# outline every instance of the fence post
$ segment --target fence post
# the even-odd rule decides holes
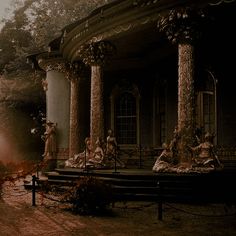
[[[84,163],[84,171],[87,171],[87,156],[86,158],[87,152],[87,148],[85,144],[85,149],[84,154],[85,152]],[[89,154],[89,153],[88,152],[88,154]]]
[[[139,148],[139,167],[141,170],[142,166],[142,147],[140,143]]]
[[[157,185],[158,191],[158,196],[159,194],[158,199],[158,220],[160,220],[160,222],[163,218],[163,210],[162,205],[163,201],[162,196],[162,189],[163,191],[161,183],[158,181]]]
[[[36,206],[36,177],[34,174],[32,177],[32,206]]]
[[[39,164],[37,162],[37,166],[36,169],[37,167],[36,172],[36,177],[39,178]]]
[[[121,173],[117,171],[117,157],[118,155],[117,146],[115,150],[114,163],[114,169],[113,173]]]

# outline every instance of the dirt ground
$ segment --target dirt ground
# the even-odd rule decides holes
[[[0,201],[0,236],[32,236],[36,235],[51,236],[130,236],[189,236],[232,236],[236,235],[236,207],[232,206],[218,205],[214,204],[210,205],[188,205],[176,204],[164,205],[163,220],[159,221],[157,215],[157,206],[155,203],[141,202],[116,203],[115,205],[107,215],[99,216],[86,216],[76,215],[69,211],[68,207],[57,202],[46,199],[37,193],[36,198],[36,206],[32,206],[32,193],[24,189],[21,181],[12,186],[7,183],[4,188],[2,198]]]

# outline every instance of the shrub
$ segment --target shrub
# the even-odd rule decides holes
[[[84,214],[95,214],[104,212],[104,210],[106,210],[110,204],[112,200],[112,194],[111,187],[103,181],[93,177],[84,177],[77,181],[77,183],[72,192],[71,201],[73,210],[75,213]]]

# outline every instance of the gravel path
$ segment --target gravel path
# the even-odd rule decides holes
[[[19,181],[15,185],[5,184],[3,191],[3,195],[0,201],[0,236],[32,236],[36,235],[51,236],[114,236],[171,236],[236,236],[236,206],[227,207],[224,205],[186,205],[178,204],[164,205],[163,221],[158,221],[156,204],[139,202],[117,203],[111,209],[110,214],[99,216],[82,216],[73,214],[68,208],[68,206],[60,203],[43,198],[40,194],[36,194],[36,206],[32,207],[32,197],[31,192],[26,191],[23,186],[23,181]]]

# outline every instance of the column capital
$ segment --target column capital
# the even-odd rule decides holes
[[[38,63],[41,68],[45,71],[47,72],[52,71],[56,71],[67,74],[68,68],[68,62],[67,62],[62,58],[58,57],[60,58],[42,58],[38,59]]]
[[[178,8],[170,10],[166,15],[160,17],[158,21],[158,25],[157,25],[160,31],[165,33],[168,39],[173,43],[192,43],[200,37],[201,33],[201,27],[203,22],[206,18],[206,14],[203,9],[197,9],[193,7],[180,7],[182,8]]]
[[[97,42],[94,42],[84,45],[80,48],[79,53],[81,55],[83,62],[87,65],[91,65],[89,66],[96,65],[101,65],[101,66],[105,64],[108,58],[109,59],[115,52],[115,47],[111,42],[107,41],[101,41]]]
[[[76,61],[72,63],[69,63],[68,66],[68,70],[67,77],[70,81],[73,80],[80,78],[88,77],[87,76],[89,72],[88,73],[88,69],[87,66],[81,61]]]

